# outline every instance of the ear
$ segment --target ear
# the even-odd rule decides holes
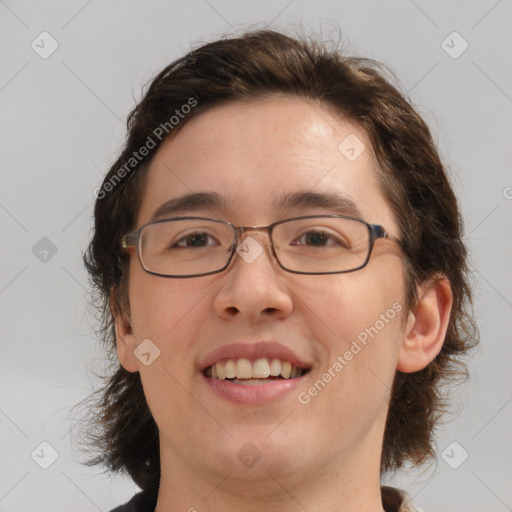
[[[406,373],[412,373],[423,369],[438,355],[442,348],[447,330],[453,299],[451,287],[447,277],[443,275],[421,285],[418,290],[418,301],[415,307],[410,311],[404,335],[404,339],[400,348],[397,366],[397,370]]]
[[[118,358],[121,364],[127,371],[132,372],[138,371],[138,362],[134,354],[134,351],[136,347],[136,342],[132,332],[130,314],[120,310],[116,298],[116,291],[114,287],[112,287],[110,297],[110,309],[115,322],[116,345]]]

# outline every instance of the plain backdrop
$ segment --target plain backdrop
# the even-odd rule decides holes
[[[289,30],[301,25],[305,31],[337,38],[338,29],[353,52],[382,61],[396,72],[407,95],[428,122],[448,169],[463,212],[475,286],[475,313],[481,332],[481,344],[470,364],[471,380],[455,394],[455,413],[437,434],[439,456],[436,466],[398,474],[390,483],[408,490],[417,506],[426,511],[512,511],[512,408],[510,319],[512,306],[510,229],[512,202],[512,83],[511,48],[512,4],[510,0],[450,1],[402,0],[398,1],[280,0],[254,2],[229,0],[146,1],[28,1],[0,0],[0,171],[1,262],[0,282],[1,338],[0,381],[0,511],[46,512],[107,511],[130,498],[137,488],[126,479],[111,477],[79,464],[80,453],[71,444],[69,409],[89,394],[95,381],[88,370],[100,367],[104,352],[94,334],[93,318],[87,312],[88,283],[80,258],[90,235],[93,192],[123,145],[126,116],[141,96],[141,87],[163,67],[198,44],[247,28],[271,28]]]

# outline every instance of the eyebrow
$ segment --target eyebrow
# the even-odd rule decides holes
[[[278,209],[284,209],[288,210],[314,208],[321,208],[331,210],[339,214],[357,217],[361,217],[361,213],[354,201],[348,197],[328,192],[319,192],[307,191],[284,194],[274,200],[274,207]]]
[[[224,197],[214,192],[200,192],[187,194],[168,200],[156,209],[151,218],[152,221],[171,215],[182,213],[186,213],[195,210],[203,210],[207,209],[212,210],[221,210],[226,209],[228,202]]]
[[[328,209],[339,214],[357,217],[361,217],[361,213],[353,200],[346,196],[325,192],[303,191],[305,192],[299,192],[283,194],[273,201],[273,207],[278,210],[287,210],[287,213],[291,210],[314,208],[319,208]],[[171,215],[187,213],[196,210],[221,210],[225,212],[229,211],[229,202],[227,198],[215,192],[199,192],[187,194],[168,200],[156,209],[152,216],[151,221],[157,220]]]

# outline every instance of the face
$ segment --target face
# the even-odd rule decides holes
[[[269,474],[283,478],[313,470],[317,476],[342,467],[377,471],[390,391],[403,338],[404,294],[403,266],[397,247],[391,240],[377,239],[368,266],[355,272],[329,275],[299,275],[282,270],[271,254],[268,235],[263,231],[243,234],[264,250],[251,262],[236,254],[228,269],[219,274],[183,279],[158,277],[144,272],[135,254],[131,254],[129,291],[130,328],[117,327],[120,362],[130,371],[140,371],[146,397],[160,432],[162,463],[167,460],[183,470],[219,479],[231,472],[239,479],[257,479]],[[237,226],[265,226],[282,219],[305,215],[340,214],[340,209],[314,204],[290,209],[275,205],[284,195],[311,192],[333,194],[354,204],[365,221],[383,225],[390,234],[399,236],[397,223],[377,183],[377,165],[363,129],[332,115],[327,109],[298,98],[285,97],[219,106],[195,117],[160,147],[148,171],[136,228],[150,222],[156,210],[168,201],[189,193],[212,192],[226,198],[223,208],[199,206],[175,212],[166,217],[189,215],[223,219]],[[210,378],[210,366],[217,362],[224,366],[230,358],[241,372],[248,362],[280,360],[285,375],[288,362],[303,369],[295,378],[253,379],[252,385]],[[133,349],[145,339],[151,340],[151,354],[157,346],[160,354],[147,366],[133,356]],[[348,135],[366,147],[354,161],[353,154],[341,151],[339,145]]]

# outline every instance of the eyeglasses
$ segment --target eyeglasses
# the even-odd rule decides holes
[[[389,239],[401,245],[399,239],[387,233],[383,226],[368,223],[361,219],[337,215],[313,215],[282,220],[265,227],[237,227],[227,221],[200,217],[181,217],[154,221],[123,237],[121,241],[123,249],[136,248],[141,265],[146,272],[158,276],[179,278],[204,276],[221,272],[228,267],[238,247],[243,234],[250,231],[268,231],[272,253],[283,270],[298,274],[334,274],[351,272],[361,269],[368,263],[374,243],[379,238]]]

